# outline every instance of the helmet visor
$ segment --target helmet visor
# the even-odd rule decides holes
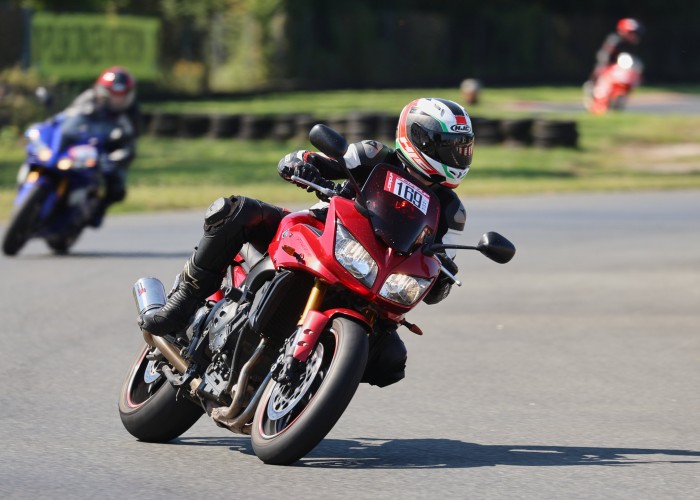
[[[425,128],[418,122],[412,124],[411,129],[411,138],[414,145],[423,153],[449,167],[465,168],[471,165],[472,157],[474,134],[468,133],[434,132]]]
[[[109,102],[109,108],[114,111],[122,111],[126,110],[129,106],[131,102],[131,94],[110,94],[108,102]]]

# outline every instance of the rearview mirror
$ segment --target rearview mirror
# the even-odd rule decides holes
[[[331,128],[323,124],[316,124],[311,130],[309,134],[309,138],[312,145],[316,147],[320,151],[332,158],[337,160],[343,157],[348,148],[347,140],[339,133]]]
[[[41,86],[35,90],[35,95],[37,99],[44,107],[47,111],[52,108],[53,100],[53,96],[49,90],[45,87]]]
[[[496,262],[502,264],[509,262],[515,254],[515,246],[505,237],[495,232],[486,232],[481,238],[476,247],[483,255]]]

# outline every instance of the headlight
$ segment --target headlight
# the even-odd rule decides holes
[[[69,158],[62,158],[62,159],[58,161],[57,167],[61,170],[69,170],[73,165],[73,161]]]
[[[51,149],[47,147],[40,147],[37,152],[37,156],[40,161],[46,162],[50,160],[53,155],[53,153]]]
[[[404,305],[412,305],[419,299],[432,282],[432,279],[419,278],[402,274],[392,274],[387,278],[380,291],[379,295],[391,301]]]
[[[631,55],[627,53],[622,53],[618,56],[617,63],[620,67],[624,69],[628,69],[632,67],[633,65],[633,59]]]
[[[336,260],[349,272],[362,283],[369,288],[373,285],[377,275],[378,267],[376,263],[364,247],[339,223],[337,223],[336,232],[335,250],[334,251]]]
[[[96,166],[99,155],[96,148],[91,145],[80,145],[71,147],[68,151],[68,156],[72,162],[71,167],[75,169],[80,168],[91,168]],[[59,161],[59,169],[61,167]]]

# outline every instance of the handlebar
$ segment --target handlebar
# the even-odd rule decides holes
[[[355,198],[355,194],[354,189],[351,188],[348,181],[334,189],[325,188],[319,185],[294,175],[292,175],[289,180],[295,183],[311,188],[316,191],[329,198],[335,196],[339,196],[351,200]]]
[[[462,282],[457,279],[450,271],[449,272],[441,262],[440,265],[442,274],[443,273],[454,283],[458,286],[462,287]]]
[[[334,189],[325,188],[319,185],[302,178],[295,175],[290,176],[290,180],[297,184],[300,184],[311,188],[328,197],[338,196],[339,192]]]

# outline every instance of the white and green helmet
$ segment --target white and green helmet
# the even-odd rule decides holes
[[[396,151],[407,166],[433,181],[450,188],[456,188],[467,174],[472,160],[474,136],[471,120],[465,109],[455,102],[437,98],[421,98],[411,102],[403,108],[398,123],[396,137]]]

